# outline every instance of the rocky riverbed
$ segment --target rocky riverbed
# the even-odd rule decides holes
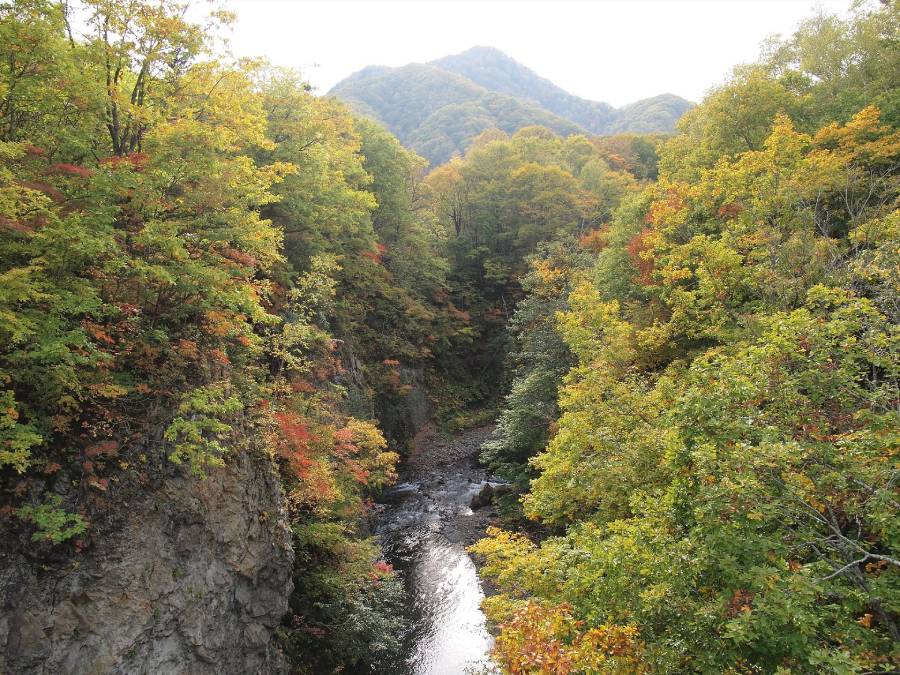
[[[492,672],[488,656],[492,643],[480,605],[484,592],[474,564],[466,551],[467,546],[480,538],[497,515],[491,504],[472,510],[472,501],[489,485],[500,487],[478,464],[477,457],[481,445],[490,435],[491,427],[472,430],[451,438],[442,436],[429,426],[416,439],[415,449],[406,463],[397,485],[386,493],[376,511],[375,532],[381,542],[386,559],[402,575],[407,591],[408,630],[404,638],[403,661],[391,672],[406,675],[457,675],[468,672],[483,673]]]

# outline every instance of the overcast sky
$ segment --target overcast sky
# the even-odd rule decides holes
[[[618,106],[667,91],[698,102],[709,87],[722,81],[734,64],[756,60],[762,40],[773,33],[790,34],[799,21],[820,9],[845,15],[851,0],[690,0],[582,1],[368,0],[225,0],[239,16],[230,39],[233,52],[241,56],[267,56],[274,64],[299,68],[321,94],[354,71],[371,64],[398,66],[411,62],[424,62],[482,44],[496,47],[573,94]]]

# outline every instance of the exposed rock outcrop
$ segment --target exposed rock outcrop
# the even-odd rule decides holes
[[[106,533],[89,549],[61,566],[45,565],[20,553],[0,552],[0,673],[278,673],[285,669],[272,635],[286,611],[292,584],[290,535],[284,523],[278,479],[267,462],[240,452],[224,468],[214,470],[202,481],[178,472],[160,481],[157,488],[116,504],[123,512],[119,531]]]

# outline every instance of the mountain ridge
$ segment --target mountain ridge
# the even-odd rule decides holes
[[[427,158],[435,165],[463,152],[479,133],[493,126],[511,134],[526,125],[541,124],[562,135],[577,133],[604,135],[620,133],[666,133],[674,131],[675,121],[694,104],[674,94],[664,93],[617,108],[605,102],[584,99],[566,91],[494,47],[476,46],[458,54],[450,55],[425,63],[412,63],[397,67],[370,65],[352,74],[334,86],[328,93],[342,100],[358,113],[379,120],[406,145]]]

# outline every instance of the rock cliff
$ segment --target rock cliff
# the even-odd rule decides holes
[[[26,557],[26,552],[0,552],[0,673],[279,673],[285,668],[274,642],[274,631],[285,612],[292,587],[290,535],[283,521],[280,486],[268,462],[242,453],[233,457],[225,468],[213,470],[205,480],[194,479],[177,470],[158,482],[154,490],[137,492],[113,505],[120,512],[115,531],[104,532],[86,551],[68,560],[52,562]]]

